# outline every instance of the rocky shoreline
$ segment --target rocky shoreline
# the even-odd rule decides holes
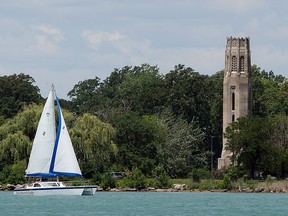
[[[135,188],[127,188],[129,187],[121,188],[108,188],[104,190],[103,188],[99,187],[98,186],[97,192],[232,192],[253,193],[288,193],[288,189],[285,184],[285,187],[276,187],[272,185],[264,187],[256,187],[255,189],[238,187],[240,188],[236,189],[231,189],[233,190],[225,189],[210,189],[205,190],[197,189],[190,190],[186,189],[186,185],[184,184],[174,184],[172,188],[164,189],[158,189],[150,187],[148,187],[144,189],[139,190]],[[16,188],[23,188],[27,185],[19,185],[8,184],[4,185],[0,185],[0,191],[12,191]]]

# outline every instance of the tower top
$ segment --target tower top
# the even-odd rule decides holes
[[[249,46],[250,37],[234,37],[230,36],[230,37],[225,38],[227,39],[227,43],[226,47],[236,46],[241,47],[248,47],[249,50],[250,44]]]

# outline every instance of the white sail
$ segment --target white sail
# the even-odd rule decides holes
[[[51,167],[53,170],[52,172],[58,175],[75,176],[82,176],[82,174],[76,157],[70,137],[63,116],[58,99],[56,96],[56,101],[58,106],[58,110],[59,120],[57,134],[53,156]]]
[[[73,147],[63,116],[57,96],[56,99],[58,110],[58,115],[59,119],[58,124],[57,133],[56,135],[54,98],[54,90],[53,86],[51,91],[50,91],[46,102],[40,119],[30,155],[29,163],[26,172],[26,176],[39,177],[55,177],[60,175],[69,176],[82,176],[82,175]],[[66,186],[57,180],[57,182],[35,182],[30,186],[27,185],[25,188],[17,188],[13,191],[15,195],[90,195],[94,195],[97,189],[97,186]]]
[[[43,110],[38,126],[31,152],[28,166],[26,172],[26,176],[39,176],[43,177],[47,176],[47,177],[52,175],[49,172],[51,161],[51,156],[53,151],[55,140],[56,133],[55,128],[55,118],[54,97],[54,93],[53,88],[49,93],[48,97]]]

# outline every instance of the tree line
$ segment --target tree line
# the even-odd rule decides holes
[[[139,169],[146,176],[152,176],[160,171],[171,178],[185,178],[192,175],[198,170],[210,171],[216,163],[222,149],[222,124],[223,70],[210,76],[201,74],[184,65],[177,65],[168,73],[160,73],[159,67],[146,64],[138,66],[128,66],[112,71],[109,77],[102,81],[96,75],[94,79],[80,80],[68,94],[69,100],[59,100],[63,107],[66,121],[81,169],[85,178],[94,178],[98,175],[110,171],[119,171],[128,172],[135,168]],[[239,170],[243,170],[253,177],[252,173],[259,171],[270,174],[286,177],[288,171],[285,167],[287,160],[286,128],[285,121],[287,113],[287,86],[284,75],[275,75],[272,70],[268,72],[253,64],[252,69],[252,107],[253,117],[241,118],[230,126],[225,133],[229,143],[228,147],[234,154],[232,160],[237,162]],[[44,101],[40,94],[33,78],[24,74],[15,74],[10,76],[0,76],[0,181],[6,181],[15,182],[23,180],[26,166],[28,161],[32,143]],[[272,161],[275,166],[268,168]],[[276,163],[274,156],[278,159]]]

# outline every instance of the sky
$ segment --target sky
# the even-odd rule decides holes
[[[202,74],[212,75],[224,68],[226,37],[250,37],[251,62],[264,70],[273,72],[288,77],[288,1],[284,0],[152,0],[18,0],[2,1],[0,8],[0,76],[23,73],[32,76],[43,97],[47,97],[51,84],[54,84],[59,98],[69,99],[66,95],[78,82],[98,77],[102,80],[106,79],[116,68],[120,69],[125,66],[134,66],[146,63],[158,67],[161,74],[165,74],[174,69],[174,65],[183,64]]]

